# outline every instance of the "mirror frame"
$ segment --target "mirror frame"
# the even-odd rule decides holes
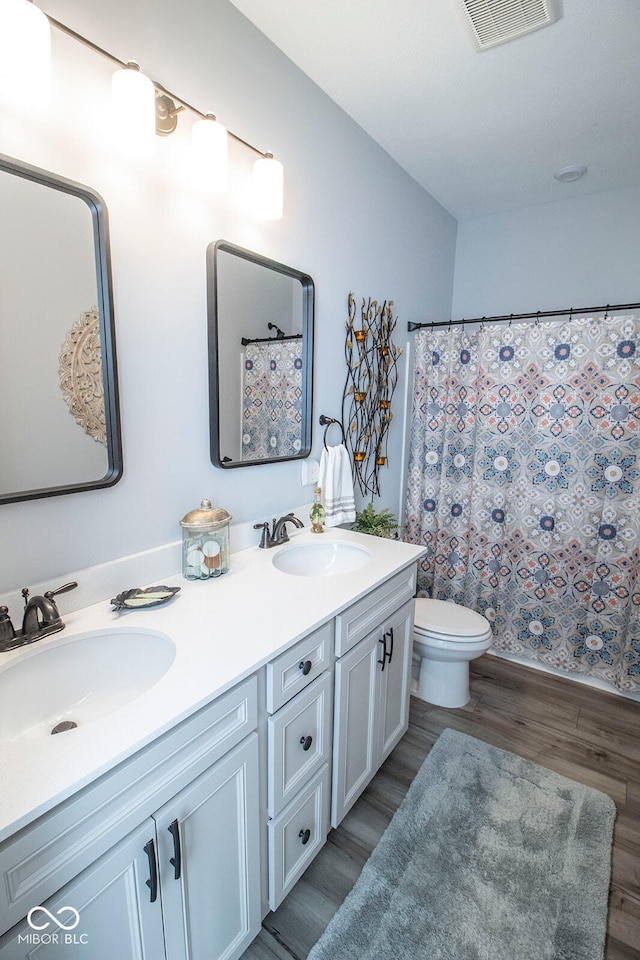
[[[98,480],[22,491],[6,494],[0,493],[0,503],[9,503],[87,491],[112,486],[120,480],[123,472],[122,447],[118,387],[112,283],[110,256],[108,218],[105,204],[101,196],[92,189],[58,175],[4,155],[0,153],[0,170],[79,198],[88,206],[93,225],[97,302],[102,353],[102,364],[108,465],[106,474]]]
[[[220,240],[207,246],[207,292],[210,436],[210,457],[213,465],[225,469],[232,469],[307,458],[310,454],[312,441],[313,362],[314,316],[315,287],[310,275],[253,252],[224,240]],[[218,350],[220,321],[218,299],[218,271],[217,256],[219,252],[228,253],[291,278],[300,282],[302,287],[302,359],[303,363],[302,392],[301,450],[295,455],[236,462],[224,462],[221,456],[219,438],[221,404],[220,399],[220,373],[218,367]]]

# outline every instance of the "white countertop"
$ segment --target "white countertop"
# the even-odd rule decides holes
[[[372,560],[363,568],[340,576],[301,577],[282,573],[273,566],[273,556],[283,548],[262,550],[255,547],[232,555],[230,572],[210,581],[189,582],[178,576],[167,580],[168,585],[181,586],[180,592],[168,604],[145,610],[114,612],[108,600],[64,616],[66,629],[50,638],[0,656],[0,673],[18,661],[38,654],[43,648],[67,643],[90,631],[138,629],[164,633],[174,642],[177,654],[169,670],[152,688],[127,705],[58,736],[44,735],[28,739],[0,740],[0,842],[47,811],[255,671],[300,638],[328,620],[390,576],[416,562],[424,550],[408,544],[335,529],[322,534],[323,541],[346,540],[364,545],[372,554]],[[303,529],[291,537],[294,543],[318,542],[321,538]],[[140,584],[122,584],[123,590]]]

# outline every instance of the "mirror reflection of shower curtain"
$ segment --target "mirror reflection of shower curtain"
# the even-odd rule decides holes
[[[302,338],[249,343],[244,349],[243,362],[243,407],[241,448],[243,461],[291,456],[297,454],[301,448],[302,412]]]
[[[427,556],[418,564],[420,593],[464,604],[487,616],[493,624],[495,650],[535,659],[560,670],[592,675],[624,691],[640,691],[640,323],[634,315],[584,318],[539,323],[487,324],[470,332],[461,326],[440,331],[425,329],[417,334],[407,506],[407,541],[426,546]]]

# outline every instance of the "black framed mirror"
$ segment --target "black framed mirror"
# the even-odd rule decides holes
[[[212,464],[227,469],[307,457],[311,451],[312,418],[314,285],[310,275],[220,239],[207,247],[208,331],[210,418],[210,447]]]
[[[102,198],[90,188],[0,154],[0,339],[0,504],[84,491],[114,485],[123,474],[107,214]]]

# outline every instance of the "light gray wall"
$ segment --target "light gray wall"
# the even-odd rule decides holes
[[[177,134],[158,141],[156,157],[145,162],[122,159],[110,143],[108,117],[111,63],[54,30],[54,104],[44,117],[0,107],[0,151],[94,187],[105,199],[110,221],[124,451],[124,478],[111,489],[0,507],[0,592],[39,580],[57,580],[66,572],[179,539],[179,519],[207,496],[239,520],[270,517],[312,496],[300,486],[300,462],[221,472],[209,463],[208,436],[205,253],[208,243],[223,238],[310,273],[316,284],[315,457],[321,453],[320,412],[339,417],[344,374],[344,332],[348,294],[395,300],[401,344],[406,320],[450,312],[457,223],[226,0],[189,0],[180,6],[168,0],[47,0],[46,11],[124,60],[137,59],[149,75],[205,111],[213,111],[231,129],[263,150],[271,150],[285,165],[285,215],[281,221],[260,224],[245,209],[253,155],[238,144],[232,147],[230,194],[220,198],[202,197],[185,181],[180,167],[189,142],[191,117],[181,116]],[[382,474],[383,503],[397,509],[401,501],[403,384],[398,389],[389,454],[391,467]]]
[[[560,201],[480,218],[459,223],[452,316],[457,318],[592,306],[639,301],[638,264],[640,260],[640,186]]]

